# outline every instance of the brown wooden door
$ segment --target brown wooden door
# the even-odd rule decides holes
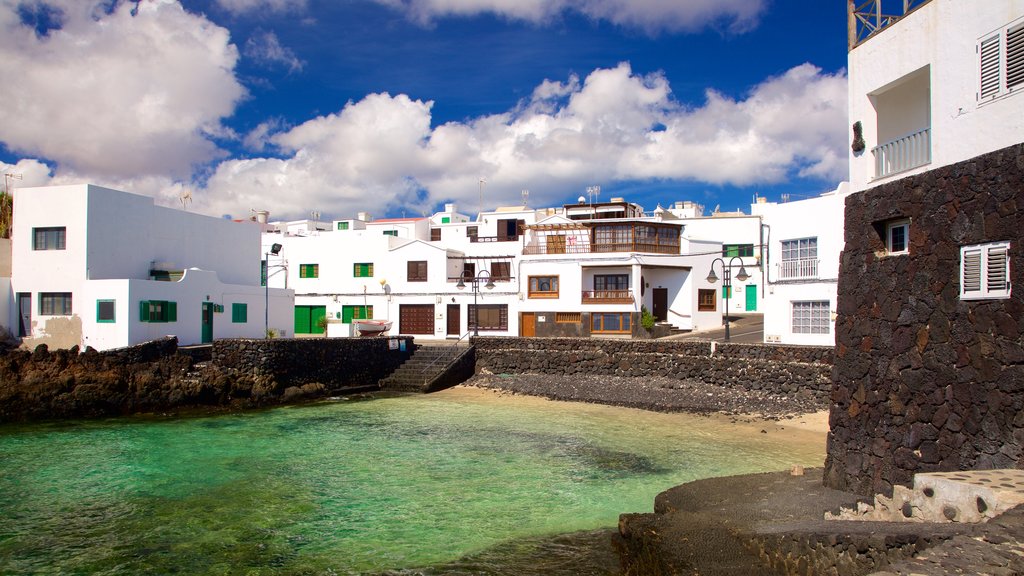
[[[434,330],[434,307],[431,303],[426,305],[400,305],[399,310],[399,334],[433,334]]]
[[[535,313],[527,313],[521,313],[520,322],[520,337],[536,337],[536,317]]]
[[[652,294],[652,313],[657,321],[666,321],[667,319],[668,288],[654,288]]]
[[[447,307],[447,334],[450,336],[461,336],[461,324],[460,305],[456,304],[449,304]]]

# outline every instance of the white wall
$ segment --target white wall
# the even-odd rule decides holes
[[[729,303],[730,313],[761,312],[763,308],[764,286],[766,279],[760,264],[761,226],[761,218],[755,214],[744,216],[724,216],[686,219],[681,221],[684,225],[684,235],[688,238],[716,241],[723,245],[732,244],[752,244],[754,256],[738,258],[732,270],[732,293]],[[752,311],[747,305],[746,297],[747,285],[756,288],[757,298]],[[740,262],[750,277],[744,282],[735,278],[739,270]],[[716,263],[716,274],[719,278],[718,288],[721,298],[721,285],[723,274],[722,265]],[[721,257],[726,264],[733,262],[732,257],[724,257],[721,251],[710,259]],[[707,268],[696,272],[705,279],[710,268],[710,263]]]
[[[982,40],[1014,23],[1024,22],[1024,0],[973,1],[951,0],[933,0],[850,51],[848,57],[849,83],[849,124],[861,121],[867,148],[863,153],[850,155],[850,179],[853,190],[857,191],[897,178],[965,160],[1024,140],[1024,89],[989,100],[979,102],[980,60],[977,47]],[[883,134],[878,134],[877,98],[891,88],[901,89],[900,82],[913,73],[925,70],[930,82],[930,102],[928,110],[918,110],[910,114],[927,114],[931,119],[932,163],[916,169],[879,179],[874,179],[874,160],[870,149],[884,142],[886,137],[899,132],[899,127],[883,128]],[[882,118],[883,122],[904,121],[911,117],[906,113]]]

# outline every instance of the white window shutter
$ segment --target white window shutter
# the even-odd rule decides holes
[[[980,98],[984,98],[998,94],[1000,91],[1000,36],[995,36],[981,42],[980,49]]]
[[[1001,245],[988,248],[986,256],[986,291],[991,294],[998,293],[1004,293],[1008,291],[1008,279],[1007,275],[1008,269],[1008,246]]]
[[[963,248],[961,255],[961,297],[967,297],[972,296],[976,297],[982,294],[981,270],[982,268],[982,252],[980,248]]]
[[[1024,24],[1023,24],[1007,31],[1006,54],[1006,66],[1007,88],[1011,89],[1019,85],[1024,85]]]
[[[960,288],[960,297],[965,300],[1006,298],[1010,297],[1011,285],[1009,279],[1009,251],[1010,245],[1007,241],[982,245],[961,247]]]

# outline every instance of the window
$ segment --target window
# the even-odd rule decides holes
[[[140,301],[140,322],[154,323],[177,322],[176,311],[176,302],[162,301]]]
[[[66,227],[47,227],[45,228],[33,228],[33,250],[66,250]]]
[[[780,279],[809,278],[818,278],[817,237],[781,241],[781,257],[782,261],[779,265]]]
[[[990,100],[1013,92],[1015,88],[1024,84],[1024,23],[1005,30],[1005,37],[1002,31],[981,41],[977,49],[979,56],[979,100]]]
[[[247,303],[232,303],[232,323],[247,323]]]
[[[407,264],[407,280],[410,282],[427,282],[427,261],[409,261]]]
[[[396,237],[398,236],[398,231],[396,230],[386,230],[382,232],[384,236],[385,235]]]
[[[373,317],[373,306],[364,306],[344,305],[342,308],[342,322],[348,324],[354,320],[363,319],[369,319]]]
[[[478,226],[467,226],[466,230],[467,232],[467,237],[471,238],[472,241],[476,241],[478,234]]]
[[[349,230],[349,222],[338,222],[337,225],[337,230],[341,231],[345,230]]]
[[[468,317],[469,326],[474,326],[481,330],[507,331],[508,327],[508,316],[507,305],[468,305]]]
[[[1009,242],[998,242],[980,245],[966,246],[961,248],[960,285],[960,298],[964,300],[1002,298],[1009,298],[1011,287],[1009,277]]]
[[[115,300],[97,300],[97,314],[96,319],[97,323],[114,323],[116,320],[116,305]]]
[[[559,276],[529,276],[529,289],[528,294],[530,298],[559,298]]]
[[[891,222],[886,225],[886,250],[889,255],[907,254],[909,251],[909,220],[900,220]]]
[[[451,222],[451,217],[447,216],[443,216],[441,219],[441,223],[443,224],[447,224]]]
[[[353,271],[354,277],[373,277],[373,263],[355,263],[353,266]]]
[[[698,311],[705,312],[714,312],[717,308],[717,294],[715,289],[698,289]]]
[[[620,290],[624,291],[629,289],[629,274],[616,274],[612,275],[594,275],[594,291],[609,290]]]
[[[631,313],[593,313],[591,316],[591,333],[631,333]]]
[[[573,313],[567,312],[557,312],[555,315],[555,319],[556,323],[573,323],[577,324],[581,323],[582,319],[582,314],[578,312]]]
[[[300,264],[300,278],[318,278],[319,274],[319,268],[318,264]]]
[[[59,315],[72,315],[72,293],[40,293],[39,297],[40,315],[48,315],[52,316]]]
[[[511,267],[509,262],[492,262],[491,267],[491,278],[495,281],[507,281],[511,280],[511,276],[510,271]]]
[[[792,333],[797,334],[830,334],[830,310],[828,301],[805,301],[803,302],[793,302],[792,321]]]
[[[722,254],[726,257],[754,257],[753,244],[724,244]]]
[[[469,262],[464,262],[463,267],[463,279],[467,281],[473,280],[476,276],[476,268],[475,263]]]
[[[430,228],[430,241],[436,242],[441,240],[441,228]]]

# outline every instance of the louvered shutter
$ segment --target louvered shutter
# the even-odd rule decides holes
[[[1010,264],[1009,259],[1009,251],[1010,245],[1007,241],[989,244],[961,247],[961,299],[967,300],[997,298],[1006,298],[1010,296],[1011,285],[1009,277]]]
[[[1008,253],[1007,246],[1003,245],[988,248],[986,256],[986,292],[990,293],[1003,292],[1007,291],[1008,285],[1007,271]]]
[[[1007,87],[1012,88],[1019,85],[1024,84],[1024,24],[1012,29],[1007,32],[1006,53],[1006,67]]]
[[[980,98],[984,98],[998,94],[1000,90],[1000,36],[995,36],[982,42],[980,46]]]
[[[981,282],[982,256],[982,252],[980,248],[963,249],[962,255],[961,278],[961,296],[976,296],[981,294],[982,288]]]

